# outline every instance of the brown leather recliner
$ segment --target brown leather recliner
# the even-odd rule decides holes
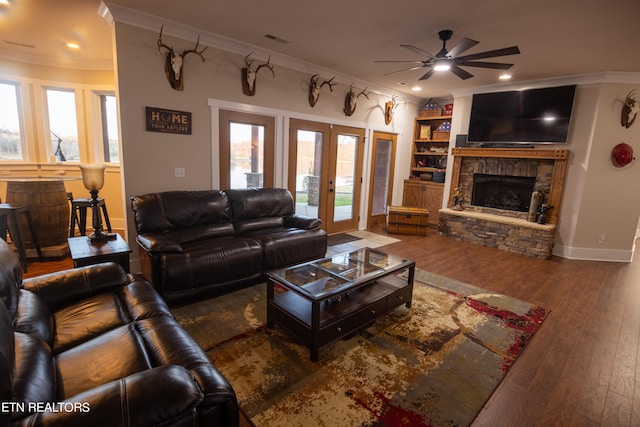
[[[170,304],[226,293],[263,280],[265,271],[324,257],[327,250],[327,236],[319,219],[295,214],[295,205],[291,194],[287,189],[273,188],[250,188],[244,189],[197,191],[173,191],[145,194],[131,199],[142,259],[142,273]]]
[[[198,345],[177,322],[164,301],[146,280],[126,274],[120,265],[107,263],[63,271],[23,280],[19,259],[4,241],[0,243],[0,425],[23,426],[199,426],[238,426],[239,415],[236,397],[231,386]]]

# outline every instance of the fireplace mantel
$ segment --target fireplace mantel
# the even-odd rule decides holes
[[[489,157],[535,159],[549,159],[568,160],[569,150],[563,149],[539,149],[517,148],[453,148],[452,151],[453,156],[462,157]]]
[[[451,168],[451,188],[454,189],[460,186],[460,178],[462,159],[466,157],[485,158],[524,159],[528,159],[549,160],[553,161],[553,169],[549,193],[547,196],[546,203],[554,208],[547,218],[547,222],[551,224],[557,224],[559,215],[563,189],[569,155],[569,150],[563,149],[512,148],[452,148],[453,164]],[[450,209],[453,205],[453,195],[454,191],[451,190],[448,205]]]

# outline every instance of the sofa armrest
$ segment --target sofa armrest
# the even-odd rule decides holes
[[[284,222],[284,226],[289,227],[310,230],[318,229],[323,222],[318,218],[309,217],[295,214],[285,217]]]
[[[56,309],[95,294],[125,286],[129,283],[129,277],[125,271],[119,264],[109,262],[50,273],[32,278],[24,279],[22,283],[23,288],[36,294],[52,309]]]
[[[198,406],[203,400],[204,396],[187,369],[176,364],[149,369],[83,392],[55,405],[54,411],[46,411],[36,413],[21,421],[23,425],[72,426],[115,426],[119,425],[134,426],[169,425],[198,425]]]
[[[148,233],[148,234],[137,235],[137,242],[143,249],[149,252],[161,253],[164,252],[183,252],[182,247],[179,242],[165,234],[159,233]]]

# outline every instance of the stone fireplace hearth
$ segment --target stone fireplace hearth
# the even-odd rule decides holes
[[[441,233],[450,237],[540,258],[547,258],[551,256],[556,226],[558,220],[569,150],[489,148],[454,148],[452,152],[454,159],[451,170],[452,176],[451,189],[460,188],[466,199],[465,210],[461,211],[452,210],[453,200],[448,203],[449,208],[440,210],[440,218],[439,229]],[[546,225],[527,221],[531,193],[521,189],[519,195],[510,194],[499,196],[506,199],[525,199],[520,201],[526,204],[526,208],[512,209],[507,206],[492,206],[486,203],[478,203],[473,193],[475,180],[478,176],[502,178],[508,180],[512,177],[519,178],[532,183],[534,190],[541,191],[545,196],[545,203],[553,207],[546,219]],[[501,193],[494,188],[494,192]]]

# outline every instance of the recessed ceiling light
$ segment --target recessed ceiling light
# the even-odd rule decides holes
[[[67,47],[71,48],[72,49],[78,49],[81,47],[76,43],[72,42],[68,42],[70,43],[67,43]]]
[[[499,76],[500,81],[501,80],[507,80],[511,79],[512,76],[510,74],[504,73]]]
[[[412,89],[412,91],[421,91],[422,88],[419,86],[413,86]]]

